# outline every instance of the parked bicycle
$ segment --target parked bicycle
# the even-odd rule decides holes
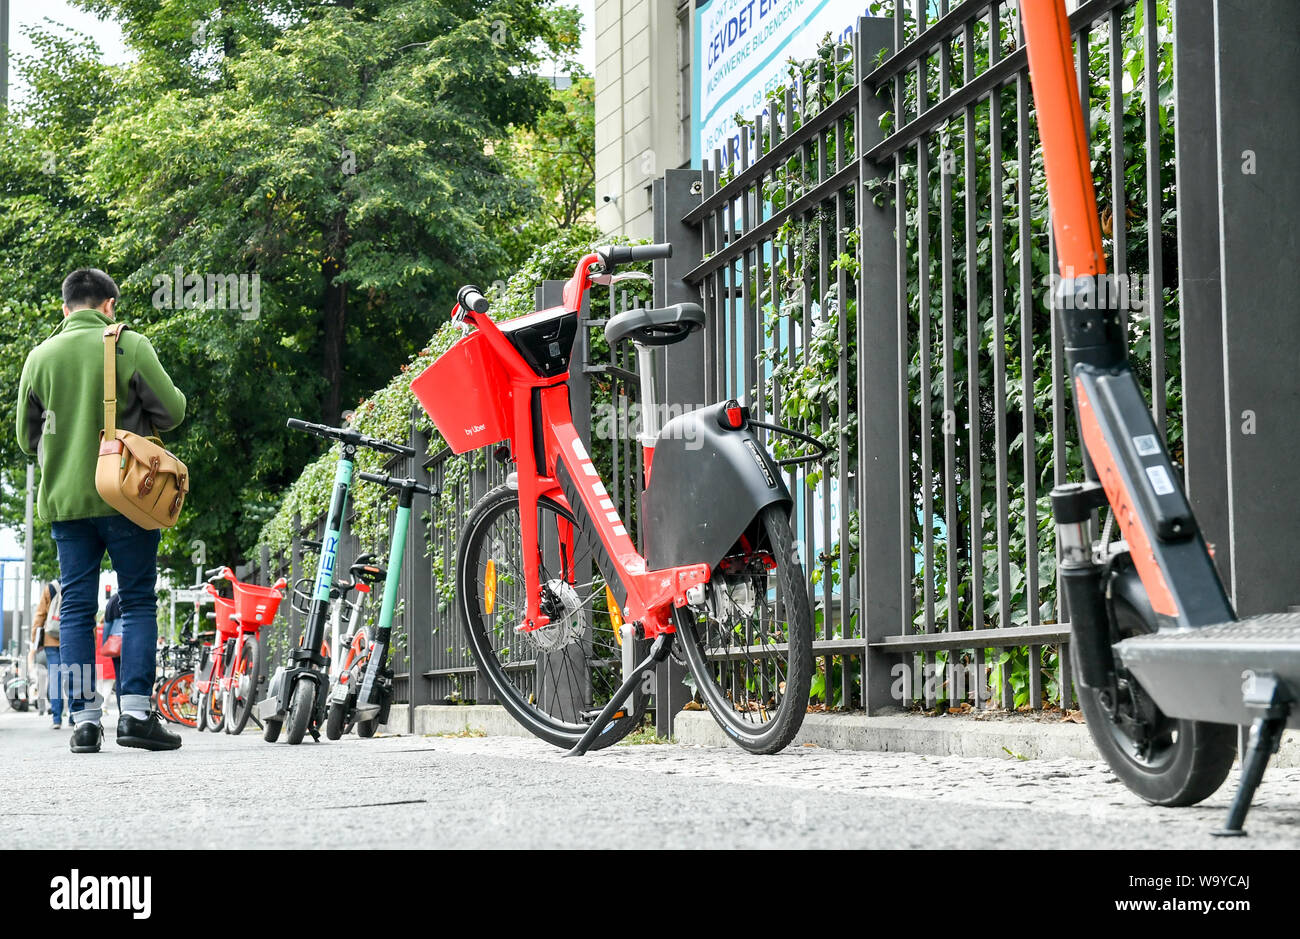
[[[202,672],[198,685],[205,727],[215,732],[241,733],[252,715],[260,686],[262,651],[259,639],[261,629],[273,621],[284,595],[285,579],[281,578],[269,588],[240,582],[228,566],[208,571],[209,581],[204,587],[215,605],[216,636],[208,658],[207,670]],[[230,584],[233,596],[228,598],[221,595],[214,584],[223,580]]]
[[[515,466],[508,483],[489,492],[475,505],[461,530],[457,552],[458,602],[477,663],[506,710],[532,734],[578,754],[614,743],[638,725],[646,704],[646,674],[679,650],[711,715],[738,745],[754,753],[774,753],[791,742],[805,715],[812,672],[812,613],[789,519],[792,502],[780,469],[754,431],[796,432],[754,419],[736,400],[705,407],[658,426],[654,349],[683,340],[704,325],[704,313],[696,303],[627,311],[612,318],[604,329],[611,347],[627,338],[637,346],[645,427],[641,436],[646,483],[640,522],[647,554],[639,554],[573,423],[566,382],[582,298],[594,284],[613,284],[617,266],[671,256],[670,244],[607,247],[581,258],[564,289],[562,305],[498,325],[488,317],[489,301],[473,286],[462,287],[452,315],[468,332],[413,382],[411,388],[455,453],[507,441],[501,455]],[[789,462],[822,458],[826,448],[799,433],[819,449]],[[636,654],[641,640],[652,643],[644,658]]]
[[[195,691],[195,667],[197,663],[200,644],[198,639],[189,639],[180,643],[164,645],[158,649],[156,675],[153,697],[153,708],[167,721],[193,727],[198,726],[198,709]]]

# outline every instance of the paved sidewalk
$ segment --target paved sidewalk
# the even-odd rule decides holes
[[[188,847],[548,847],[1065,848],[1229,848],[1294,847],[1300,844],[1300,770],[1281,768],[1266,777],[1250,821],[1251,838],[1221,841],[1208,834],[1223,818],[1235,778],[1203,806],[1176,810],[1148,807],[1126,791],[1101,764],[1082,760],[1015,760],[797,748],[773,757],[753,757],[737,749],[659,745],[622,746],[574,760],[536,740],[519,738],[388,736],[291,747],[265,744],[252,728],[239,738],[184,730],[185,746],[179,752],[155,754],[118,748],[109,729],[102,754],[77,756],[67,750],[67,732],[48,729],[48,717],[0,712],[0,826],[8,844],[53,848]]]

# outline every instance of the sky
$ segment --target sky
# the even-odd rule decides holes
[[[105,61],[112,64],[119,64],[130,59],[132,53],[124,46],[119,28],[111,22],[106,22],[76,8],[64,0],[11,0],[10,46],[15,54],[32,53],[32,48],[21,28],[28,25],[41,25],[47,19],[89,35],[98,43]],[[592,26],[595,0],[565,0],[568,4],[577,6],[582,12],[584,25],[583,46],[580,58],[590,72],[594,72],[594,42]],[[11,100],[20,101],[23,90],[16,77],[11,75]]]

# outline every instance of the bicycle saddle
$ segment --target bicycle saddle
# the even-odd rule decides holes
[[[628,310],[611,318],[605,328],[606,338],[611,347],[626,337],[636,343],[651,346],[666,346],[680,341],[704,326],[705,318],[702,308],[697,303],[680,303],[665,308]]]

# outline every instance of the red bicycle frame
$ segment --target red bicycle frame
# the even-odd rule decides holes
[[[499,327],[487,316],[457,305],[452,314],[477,328],[501,371],[503,386],[492,390],[507,400],[508,441],[517,466],[527,610],[520,631],[535,631],[551,621],[541,609],[540,560],[536,510],[539,499],[548,496],[575,515],[589,520],[627,594],[622,616],[629,622],[640,622],[646,639],[674,631],[669,610],[687,605],[686,590],[709,581],[710,567],[702,563],[651,571],[634,545],[573,424],[567,384],[569,372],[542,378],[531,368]],[[563,291],[563,311],[576,315],[592,283],[591,268],[603,261],[597,253],[582,257]],[[569,558],[573,558],[574,527],[567,523],[558,534]],[[582,506],[572,505],[557,477],[562,466]],[[540,320],[555,315],[560,308],[551,308],[532,315]],[[576,573],[571,569],[563,573],[572,584]]]

